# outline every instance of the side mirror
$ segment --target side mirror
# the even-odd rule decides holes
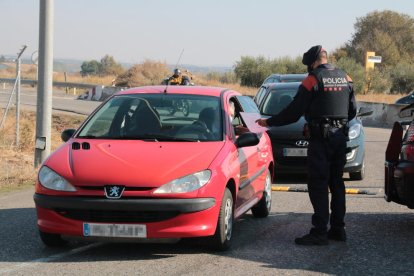
[[[373,110],[370,109],[366,107],[361,107],[358,112],[357,115],[357,117],[360,117],[369,116],[373,114]]]
[[[412,104],[411,104],[401,109],[398,115],[401,118],[405,118],[410,117],[414,115],[414,103]]]
[[[240,148],[245,147],[253,146],[258,144],[259,142],[259,138],[257,134],[256,133],[248,132],[240,135],[235,142],[236,147]]]
[[[61,134],[61,137],[62,141],[66,142],[72,137],[76,130],[74,129],[68,129],[64,130]]]

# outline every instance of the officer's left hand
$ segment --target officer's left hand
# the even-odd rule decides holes
[[[268,127],[267,120],[268,119],[259,119],[255,121],[258,125],[264,127]]]

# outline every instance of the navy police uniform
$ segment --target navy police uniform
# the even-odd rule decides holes
[[[344,224],[345,208],[345,188],[343,178],[343,171],[346,161],[346,144],[348,132],[347,122],[356,116],[356,105],[351,78],[343,71],[329,64],[322,64],[312,70],[312,65],[316,60],[319,53],[323,50],[321,46],[314,46],[305,54],[302,62],[308,66],[309,76],[303,80],[293,101],[283,110],[278,114],[267,119],[266,123],[270,126],[278,126],[285,125],[295,122],[304,114],[310,134],[308,152],[308,186],[309,196],[314,209],[312,220],[313,227],[309,235],[296,239],[296,243],[309,245],[318,244],[327,244],[327,226],[330,221],[332,231],[339,230],[335,233],[343,234],[337,239],[345,240]],[[328,187],[332,194],[331,203],[331,217],[329,213],[329,194]]]

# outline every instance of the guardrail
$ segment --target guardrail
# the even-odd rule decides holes
[[[60,82],[54,81],[53,84],[53,86],[61,87],[76,88],[93,88],[100,85],[94,84],[77,83],[69,82]],[[25,84],[34,86],[37,85],[37,80],[21,79],[21,84]],[[15,82],[15,78],[0,78],[0,83],[13,83]]]
[[[399,104],[387,104],[383,103],[361,102],[356,103],[358,107],[367,107],[373,111],[372,115],[361,118],[364,126],[378,127],[382,127],[389,128],[393,126],[394,122],[403,120],[398,115],[400,110],[407,105]]]

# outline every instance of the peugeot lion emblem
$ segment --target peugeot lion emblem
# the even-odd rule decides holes
[[[309,144],[309,142],[305,140],[300,140],[295,143],[297,146],[303,147],[307,147]]]
[[[107,198],[112,199],[119,199],[122,195],[123,192],[125,188],[124,186],[111,185],[113,186],[106,186],[104,187],[105,195]]]

